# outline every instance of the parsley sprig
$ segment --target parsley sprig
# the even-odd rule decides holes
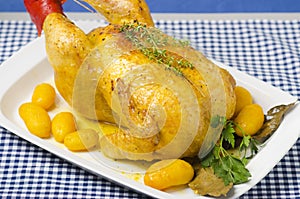
[[[225,186],[231,183],[236,184],[247,182],[251,175],[249,171],[246,167],[247,162],[253,155],[257,153],[258,149],[258,142],[250,136],[244,134],[240,143],[238,147],[239,152],[238,156],[232,154],[227,150],[223,147],[224,141],[228,142],[233,149],[235,147],[236,143],[235,135],[235,131],[234,127],[240,128],[231,120],[224,119],[224,127],[222,131],[220,139],[211,152],[207,155],[205,159],[203,159],[201,163],[203,167],[212,167],[214,171],[215,175],[223,179]],[[250,148],[251,155],[247,157],[248,152],[247,152]]]

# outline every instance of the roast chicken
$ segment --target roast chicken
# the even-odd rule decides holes
[[[101,151],[107,156],[114,159],[148,160],[198,156],[203,157],[210,151],[218,139],[224,118],[229,118],[233,115],[236,103],[234,94],[235,80],[227,71],[217,66],[202,54],[185,43],[166,35],[155,27],[147,5],[143,0],[84,0],[105,17],[110,24],[105,27],[99,27],[86,34],[63,14],[62,7],[64,1],[56,0],[25,0],[26,7],[37,27],[39,36],[44,30],[48,60],[54,70],[55,85],[60,94],[71,107],[81,115],[92,120],[98,121],[103,131],[100,141]]]

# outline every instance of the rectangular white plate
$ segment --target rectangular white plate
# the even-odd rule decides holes
[[[91,172],[154,197],[161,198],[209,198],[196,195],[189,188],[181,187],[164,192],[156,190],[142,184],[142,176],[127,174],[113,168],[119,166],[128,169],[128,171],[134,170],[139,166],[143,172],[144,168],[140,165],[136,166],[134,162],[127,161],[119,162],[111,161],[97,152],[74,153],[67,150],[63,145],[59,144],[52,139],[41,139],[29,133],[18,114],[18,108],[22,102],[29,101],[34,87],[41,82],[53,82],[53,71],[47,60],[45,51],[44,40],[44,36],[35,40],[16,53],[1,65],[0,70],[0,125],[6,128],[17,135],[38,146]],[[298,139],[300,132],[299,127],[300,108],[299,103],[294,109],[287,114],[278,130],[274,134],[258,154],[251,160],[247,166],[252,175],[251,180],[248,182],[234,187],[227,196],[229,198],[236,198],[246,192],[263,178],[283,157]],[[220,66],[230,71],[237,81],[237,84],[246,87],[253,94],[255,102],[259,103],[263,107],[265,112],[270,108],[276,105],[282,104],[286,104],[297,101],[297,98],[292,96],[285,92],[255,78],[240,72],[232,68],[227,67],[220,63],[216,63]],[[82,22],[79,24],[85,31],[97,26],[97,22]],[[67,109],[67,105],[60,99],[58,101],[60,109]],[[101,161],[95,159],[95,153]],[[51,114],[53,115],[58,110],[54,110]]]

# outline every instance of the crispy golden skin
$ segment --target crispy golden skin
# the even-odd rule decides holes
[[[133,23],[138,21],[139,23],[146,24],[149,26],[154,26],[154,24],[148,7],[145,1],[143,0],[122,0],[124,1],[116,0],[84,0],[93,7],[107,19],[111,24],[115,24],[122,25],[125,23]]]
[[[159,83],[149,83],[135,87],[134,91],[128,92],[129,87],[124,80],[137,66],[152,65],[157,64],[145,56],[139,51],[135,49],[121,36],[113,36],[119,32],[119,27],[125,22],[139,22],[153,27],[153,22],[148,9],[144,1],[131,0],[121,1],[87,1],[106,17],[111,24],[106,27],[96,28],[87,35],[62,14],[54,13],[48,15],[43,25],[46,41],[46,48],[49,61],[54,69],[56,87],[65,100],[79,112],[88,118],[111,123],[113,132],[104,132],[100,143],[102,152],[112,158],[121,159],[144,160],[163,159],[181,157],[189,157],[197,155],[205,138],[212,116],[210,111],[212,104],[209,91],[204,76],[197,70],[190,68],[181,68],[182,77],[164,69],[158,69],[160,75],[178,82],[188,83],[195,96],[195,100],[183,96],[187,105],[191,99],[191,104],[196,102],[201,113],[197,115],[199,125],[194,134],[187,124],[183,122],[186,116],[192,115],[187,111],[185,116],[183,104],[178,97],[171,89]],[[233,90],[235,82],[232,76],[225,70],[219,68],[220,77],[223,81],[226,100],[226,117],[230,118],[234,112],[235,102],[235,96]],[[114,106],[115,96],[125,99],[129,121],[118,121],[124,117],[121,113],[123,107]],[[174,58],[184,59],[177,50],[170,47],[169,52]],[[212,63],[199,53],[201,56],[198,68]],[[95,97],[91,100],[80,97],[95,89]],[[88,80],[89,82],[78,90],[77,86],[78,82]],[[182,137],[176,137],[180,128],[184,129]],[[185,90],[179,92],[181,96],[189,92]],[[126,9],[120,9],[121,4],[126,4]],[[78,101],[74,100],[77,95],[80,99]]]

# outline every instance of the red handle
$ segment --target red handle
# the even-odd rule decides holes
[[[47,15],[52,13],[54,12],[59,13],[63,13],[62,4],[67,0],[24,0],[24,3],[26,8],[30,15],[32,22],[35,24],[38,31],[38,35],[40,36],[42,31],[43,25],[43,23]]]

